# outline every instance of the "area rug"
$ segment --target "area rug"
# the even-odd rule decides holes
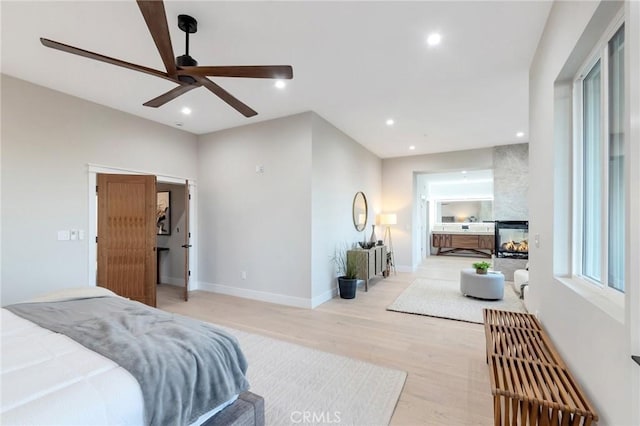
[[[526,312],[523,302],[517,296],[509,283],[506,283],[504,291],[504,299],[499,301],[487,301],[464,296],[460,292],[460,285],[458,281],[448,280],[416,279],[386,310],[444,318],[483,324],[482,308],[488,308],[519,312]]]
[[[223,327],[237,337],[249,363],[248,376],[252,392],[264,397],[266,425],[305,424],[378,425],[388,425],[406,380],[406,372],[382,367],[350,358],[319,351],[282,341]]]

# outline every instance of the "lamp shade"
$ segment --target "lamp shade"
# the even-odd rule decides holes
[[[397,223],[397,215],[394,213],[389,213],[387,214],[379,214],[378,217],[378,224],[381,225],[396,225]]]

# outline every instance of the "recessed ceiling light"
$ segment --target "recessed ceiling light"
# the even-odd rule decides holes
[[[467,174],[467,172],[468,171],[464,170],[460,172],[463,174]]]
[[[392,119],[387,119],[386,121],[386,125],[389,126],[391,126],[395,124],[395,121]]]
[[[524,136],[524,132],[517,132],[516,135],[516,137],[521,138]]]
[[[286,86],[286,84],[284,80],[277,80],[274,84],[275,87],[279,89],[284,89]]]
[[[442,37],[439,33],[433,33],[429,35],[427,39],[427,44],[430,46],[435,46],[439,44],[440,44]]]
[[[183,107],[181,110],[182,114],[186,115],[190,115],[192,111],[191,110],[191,109],[187,107]]]
[[[414,145],[410,145],[412,146],[409,146],[409,150],[415,150],[416,147]]]

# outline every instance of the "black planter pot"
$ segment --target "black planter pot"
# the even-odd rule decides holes
[[[357,279],[351,279],[343,277],[339,277],[338,280],[340,297],[346,299],[351,299],[355,298],[356,294],[357,283]]]

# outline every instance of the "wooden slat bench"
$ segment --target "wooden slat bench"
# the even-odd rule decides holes
[[[534,315],[489,309],[483,309],[487,348],[487,358],[490,368],[490,376],[494,405],[494,425],[555,425],[588,426],[599,419],[594,410]]]

